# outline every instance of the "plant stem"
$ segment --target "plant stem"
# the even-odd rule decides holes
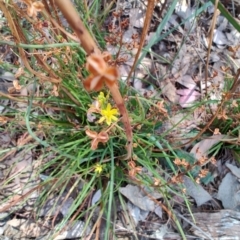
[[[0,44],[5,44],[11,46],[20,47],[26,49],[36,49],[49,48],[53,48],[69,46],[79,46],[79,43],[73,43],[75,42],[70,43],[70,42],[63,43],[47,44],[37,45],[31,44],[17,43],[10,41],[8,41],[0,40]]]

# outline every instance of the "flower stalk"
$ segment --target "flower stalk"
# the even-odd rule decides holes
[[[80,41],[81,41],[81,45],[88,55],[93,54],[91,53],[96,53],[100,54],[101,52],[97,46],[95,42],[81,20],[75,8],[70,0],[55,0],[55,3],[61,11],[66,19],[77,35]]]

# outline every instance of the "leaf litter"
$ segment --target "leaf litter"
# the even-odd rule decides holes
[[[174,13],[166,24],[165,31],[172,28],[177,29],[157,43],[151,49],[151,56],[145,57],[135,70],[135,73],[131,79],[131,87],[143,96],[164,99],[171,106],[169,116],[155,132],[165,134],[168,139],[179,139],[178,143],[185,143],[191,138],[197,135],[199,126],[205,125],[209,120],[208,108],[198,107],[197,103],[207,99],[211,99],[210,108],[213,114],[217,111],[218,105],[222,98],[226,76],[233,76],[240,65],[240,33],[219,13],[213,35],[213,44],[211,48],[209,76],[206,87],[205,74],[205,64],[206,52],[210,41],[208,34],[204,34],[206,29],[209,29],[212,22],[208,20],[215,10],[212,4],[200,15],[199,22],[192,16],[196,10],[196,5],[189,6],[186,0],[177,4]],[[193,182],[186,174],[182,179],[187,193],[196,203],[196,210],[193,214],[199,221],[198,225],[204,228],[202,224],[207,218],[211,218],[215,214],[200,212],[202,206],[212,210],[211,203],[220,199],[223,209],[235,210],[235,212],[228,211],[229,215],[235,217],[236,222],[231,225],[232,228],[240,222],[239,217],[235,216],[240,208],[239,183],[239,168],[227,162],[223,164],[229,169],[228,173],[221,177],[217,192],[208,191],[208,186]],[[143,28],[146,6],[136,1],[121,1],[116,10],[122,9],[125,15],[129,17],[129,28],[124,32],[122,40],[123,45],[118,57],[126,59],[119,67],[122,81],[126,81],[129,72],[134,60],[140,38],[139,29]],[[5,158],[1,167],[1,178],[14,178],[11,184],[19,195],[25,193],[35,186],[39,181],[32,159],[32,152],[19,151],[18,153],[14,152]],[[159,192],[152,190],[147,195],[142,192],[140,186],[129,184],[124,187],[120,188],[120,192],[127,200],[128,211],[133,218],[136,226],[146,221],[152,213],[156,214],[159,218],[163,218],[163,209],[152,200],[149,196],[157,200],[163,198]],[[189,152],[197,162],[204,158],[208,158],[210,149],[220,142],[230,138],[226,133],[206,137],[194,145]],[[46,229],[41,229],[39,225],[35,222],[12,219],[5,223],[14,228],[21,225],[20,230],[25,233],[25,237],[39,237],[46,234]],[[69,229],[54,239],[63,239],[77,237],[81,237],[81,230],[86,223],[77,220]],[[8,89],[14,86],[15,75],[10,72],[1,72],[0,78],[1,82],[0,89],[1,93],[8,93]],[[165,230],[165,224],[160,224],[158,229],[153,233],[160,239],[169,236],[173,228]],[[1,146],[15,145],[8,134],[1,132]],[[114,55],[118,53],[119,47],[107,42],[107,50]],[[32,88],[23,87],[19,93],[23,96],[29,96]],[[68,211],[68,205],[72,204],[73,200],[62,205],[61,212],[64,216]],[[27,107],[27,102],[17,104],[15,108],[24,112]],[[9,104],[9,100],[1,101],[0,113],[6,113],[5,105]],[[235,66],[232,72],[225,72],[224,69],[229,61]],[[149,34],[146,39],[146,45],[155,33],[152,25]],[[200,166],[212,165],[210,160],[205,160]],[[198,236],[203,236],[193,226],[192,231]],[[1,209],[15,199],[10,198],[9,202],[0,205]],[[25,174],[25,182],[19,178],[19,174]],[[33,199],[37,198],[37,191],[30,195]],[[204,29],[200,33],[198,25],[202,24]],[[10,55],[5,55],[4,61],[8,61]],[[216,173],[214,180],[220,177],[220,173]],[[12,165],[11,172],[5,164]],[[34,11],[30,13],[36,18],[37,14]],[[19,163],[14,161],[19,158],[23,160]],[[214,238],[214,231],[208,231]],[[222,230],[220,225],[214,230]],[[133,35],[135,37],[134,44],[132,44]],[[175,193],[174,199],[179,199]],[[184,24],[178,25],[183,20]],[[55,196],[52,201],[57,201]],[[221,209],[218,214],[223,214]],[[116,19],[111,20],[114,24]],[[18,209],[17,205],[12,208]],[[31,176],[27,173],[31,171]],[[157,58],[158,54],[162,57]],[[200,220],[202,216],[204,221]],[[30,180],[31,184],[27,184]]]

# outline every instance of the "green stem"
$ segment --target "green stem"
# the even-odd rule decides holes
[[[40,45],[27,44],[21,43],[18,44],[14,42],[10,41],[8,41],[0,40],[0,44],[6,44],[12,46],[24,48],[30,49],[34,49],[51,48],[61,47],[70,46],[74,46],[79,47],[79,43],[72,43],[68,42],[64,43],[46,44]]]

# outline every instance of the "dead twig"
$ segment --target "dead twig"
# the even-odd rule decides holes
[[[207,37],[208,39],[208,48],[206,64],[205,73],[205,80],[206,92],[206,96],[207,94],[207,89],[208,73],[208,67],[210,58],[210,54],[213,40],[213,36],[216,23],[217,17],[217,16],[219,13],[217,6],[218,6],[218,1],[220,0],[216,0],[215,2],[215,6],[214,6],[215,8],[213,17],[210,28],[208,29],[210,30]]]
[[[143,47],[147,33],[149,28],[153,13],[155,4],[155,0],[150,0],[148,1],[147,10],[145,16],[144,26],[143,28],[141,37],[137,53],[135,56],[134,62],[128,75],[128,77],[126,81],[128,86],[129,86],[130,83],[129,82],[132,74],[136,66],[138,59]]]

